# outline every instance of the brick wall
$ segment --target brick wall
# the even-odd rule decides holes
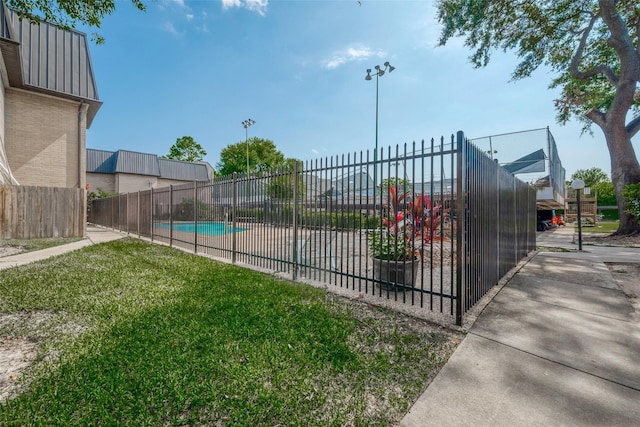
[[[116,176],[116,188],[118,193],[128,193],[146,190],[157,187],[157,177],[153,176],[139,175],[118,173]]]
[[[5,95],[5,146],[9,164],[14,175],[21,185],[56,187],[85,187],[86,129],[86,104],[82,114],[80,142],[80,176],[78,176],[78,113],[79,103],[50,96],[7,87]]]
[[[115,178],[115,174],[96,173],[86,172],[86,180],[90,187],[89,191],[96,192],[100,189],[106,192],[111,193],[117,193],[116,189]]]

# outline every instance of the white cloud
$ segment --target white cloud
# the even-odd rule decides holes
[[[223,9],[226,9],[224,10],[234,7],[240,7],[243,5],[242,4],[241,0],[221,0]]]
[[[367,47],[350,47],[344,50],[334,53],[330,59],[324,61],[324,67],[327,69],[335,69],[348,62],[360,61],[368,59],[375,56],[380,57],[384,57],[384,52],[380,51],[374,51]]]
[[[320,151],[314,148],[310,150],[312,151],[311,152],[316,155],[320,154]]]
[[[172,22],[165,22],[162,27],[163,30],[173,35],[178,36],[182,34],[175,28],[175,27]]]
[[[177,9],[181,14],[184,13],[184,16],[187,21],[191,21],[195,18],[192,9],[187,5],[186,5],[184,0],[159,0],[158,5],[159,9],[167,12],[168,13],[174,13]]]
[[[171,6],[176,6],[180,8],[186,8],[186,6],[184,2],[184,0],[161,0],[159,4],[160,7],[163,8]]]
[[[248,10],[256,12],[262,16],[264,16],[265,15],[268,4],[268,0],[245,0],[246,7]]]
[[[223,9],[226,10],[235,7],[244,8],[250,11],[255,12],[262,16],[266,15],[266,11],[268,6],[268,0],[221,0]]]

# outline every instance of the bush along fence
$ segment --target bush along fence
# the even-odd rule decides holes
[[[441,140],[381,149],[375,162],[368,151],[289,165],[279,170],[218,178],[208,183],[196,183],[137,192],[93,201],[89,211],[89,222],[120,230],[237,263],[288,275],[292,280],[321,282],[365,298],[384,298],[394,303],[411,305],[462,324],[462,316],[523,257],[535,248],[536,194],[528,185],[516,179],[469,142],[460,131],[449,141]]]

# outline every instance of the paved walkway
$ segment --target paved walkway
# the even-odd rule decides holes
[[[640,262],[640,248],[583,246],[584,252],[578,252],[572,238],[572,230],[556,229],[538,235],[538,246],[561,247],[573,250],[569,252],[540,251],[514,276],[486,307],[452,357],[400,423],[404,427],[432,426],[640,426],[640,323],[634,319],[634,309],[603,262]]]
[[[72,251],[94,244],[115,240],[125,237],[125,234],[115,231],[96,227],[88,224],[87,229],[86,238],[78,241],[41,250],[13,255],[0,258],[0,270],[15,266],[22,265]]]

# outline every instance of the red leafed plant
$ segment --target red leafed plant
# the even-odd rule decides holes
[[[441,204],[432,206],[430,198],[422,194],[413,198],[410,191],[399,195],[395,186],[389,186],[389,206],[388,215],[382,219],[382,229],[372,232],[370,242],[370,248],[375,258],[398,261],[403,260],[412,260],[421,255],[424,245],[436,241],[440,241],[445,239],[442,232],[443,219],[448,215],[448,209],[444,211]]]

